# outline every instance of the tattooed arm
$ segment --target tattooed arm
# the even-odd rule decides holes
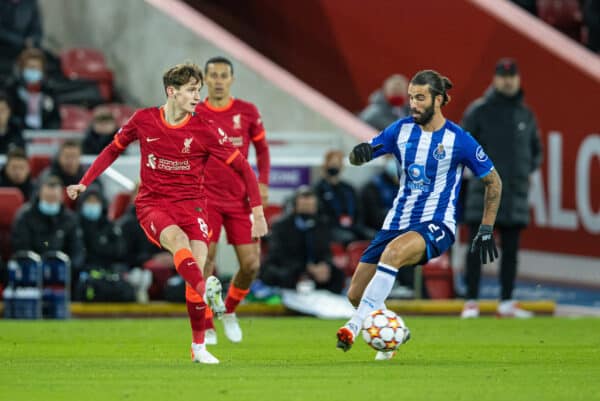
[[[495,169],[481,179],[485,186],[483,215],[481,224],[493,226],[495,222],[498,209],[500,204],[502,189],[502,182],[500,176]]]

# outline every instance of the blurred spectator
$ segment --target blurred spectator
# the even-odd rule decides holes
[[[398,169],[395,158],[391,155],[384,156],[384,165],[382,170],[371,178],[361,191],[361,204],[363,211],[364,226],[374,230],[380,230],[388,211],[390,210],[399,188]]]
[[[5,74],[10,73],[14,61],[17,57],[24,49],[34,47],[40,47],[43,33],[40,15],[37,0],[8,0],[4,1],[0,1],[0,53],[2,56],[0,59],[0,74]]]
[[[521,7],[533,15],[537,17],[537,0],[512,0],[512,2]]]
[[[345,277],[344,273],[333,265],[330,252],[331,238],[328,222],[317,215],[318,203],[315,193],[309,187],[300,187],[296,192],[293,212],[284,216],[273,224],[271,235],[269,239],[268,255],[261,271],[261,279],[265,284],[287,288],[296,288],[297,283],[301,280],[308,279],[314,281],[316,289],[326,289],[335,293],[339,293],[343,290]]]
[[[0,92],[0,154],[6,154],[11,147],[25,148],[25,142],[22,135],[22,130],[20,125],[14,117],[13,119],[11,106],[9,98],[4,92]]]
[[[56,157],[52,162],[52,164],[43,171],[40,175],[42,178],[51,175],[57,176],[61,179],[65,186],[71,185],[79,183],[85,172],[83,167],[81,164],[81,146],[77,141],[67,140],[62,143]],[[75,202],[68,198],[65,198],[65,205],[74,210]],[[98,179],[95,183],[101,191],[103,189],[102,182]]]
[[[32,195],[34,187],[31,179],[29,162],[23,149],[19,148],[13,148],[8,152],[5,166],[0,171],[0,187],[18,187],[23,194],[25,200],[28,201]]]
[[[90,126],[87,130],[82,145],[82,150],[84,154],[99,154],[112,140],[118,128],[116,120],[110,108],[101,105],[94,109],[92,122]]]
[[[35,129],[59,129],[61,125],[61,119],[59,111],[59,106],[53,93],[47,86],[45,82],[45,58],[44,54],[40,49],[30,48],[23,51],[19,56],[17,63],[17,76],[12,79],[7,85],[7,91],[13,102],[13,114],[26,128]]]
[[[354,188],[346,182],[342,181],[340,177],[343,167],[344,154],[339,151],[330,151],[326,153],[322,170],[323,178],[315,185],[315,191],[319,200],[319,210],[330,220],[333,225],[333,241],[345,244],[356,240],[369,239],[374,233],[363,226],[358,222],[359,212],[359,208],[357,196]]]
[[[494,165],[502,179],[503,192],[495,226],[501,236],[502,252],[500,263],[501,301],[498,308],[498,314],[505,316],[528,317],[532,314],[521,309],[511,300],[517,272],[517,257],[521,230],[529,224],[528,192],[530,176],[541,165],[542,153],[538,129],[534,114],[524,103],[517,63],[511,59],[501,59],[496,64],[492,87],[488,89],[484,97],[476,100],[468,107],[463,118],[462,125],[481,145],[489,157],[494,161]],[[471,243],[478,231],[483,212],[484,184],[479,180],[469,180],[463,220],[469,225]],[[462,317],[476,317],[480,313],[476,301],[478,297],[481,270],[480,255],[468,252],[466,266],[467,300]]]
[[[23,205],[16,215],[13,225],[12,234],[12,247],[14,251],[25,250],[31,250],[43,256],[47,251],[61,251],[68,255],[71,261],[72,273],[73,278],[78,277],[78,273],[82,266],[85,257],[82,231],[79,225],[79,221],[75,213],[64,207],[63,202],[63,186],[60,178],[50,175],[42,181],[38,196],[34,196],[31,201]]]
[[[587,47],[594,52],[600,52],[600,1],[596,0],[583,0],[582,8],[583,20],[585,27],[585,35],[587,39]]]
[[[80,222],[83,232],[83,236],[86,252],[86,256],[84,264],[86,270],[103,270],[112,272],[114,271],[123,270],[116,266],[124,254],[125,248],[122,233],[120,228],[107,219],[107,205],[102,195],[97,186],[93,185],[81,195],[78,202],[79,205],[78,210]]]
[[[376,129],[381,131],[395,121],[408,115],[407,91],[408,85],[407,78],[399,74],[394,74],[386,79],[382,88],[374,92],[369,99],[369,106],[360,113],[359,118]]]

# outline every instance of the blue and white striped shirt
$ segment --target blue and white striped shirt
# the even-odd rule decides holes
[[[465,165],[477,176],[482,178],[494,169],[493,163],[475,139],[458,125],[448,120],[441,129],[434,132],[423,131],[419,125],[415,123],[411,116],[393,123],[370,141],[372,147],[383,143],[383,147],[374,153],[375,158],[391,152],[396,158],[400,166],[399,190],[382,226],[383,230],[403,230],[420,223],[434,220],[443,222],[454,234],[456,230],[456,204],[461,185],[463,169]]]

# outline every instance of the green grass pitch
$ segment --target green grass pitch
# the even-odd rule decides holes
[[[412,340],[401,348],[393,361],[373,361],[374,352],[360,339],[347,354],[335,349],[335,333],[342,321],[325,321],[308,318],[241,318],[245,338],[241,344],[230,344],[221,334],[219,345],[209,348],[222,362],[216,366],[193,364],[189,358],[190,330],[186,319],[97,320],[45,321],[0,321],[0,401],[99,400],[240,400],[398,401],[437,400],[533,400],[600,400],[600,319],[537,318],[525,321],[484,318],[466,321],[455,318],[407,317],[406,321],[412,332]]]

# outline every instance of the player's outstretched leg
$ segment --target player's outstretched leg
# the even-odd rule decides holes
[[[338,340],[337,347],[347,352],[351,347],[355,338],[358,334],[364,320],[370,313],[383,305],[394,284],[398,269],[392,266],[381,263],[377,267],[377,271],[367,286],[362,297],[357,309],[352,317],[343,327],[338,330],[337,335]]]

